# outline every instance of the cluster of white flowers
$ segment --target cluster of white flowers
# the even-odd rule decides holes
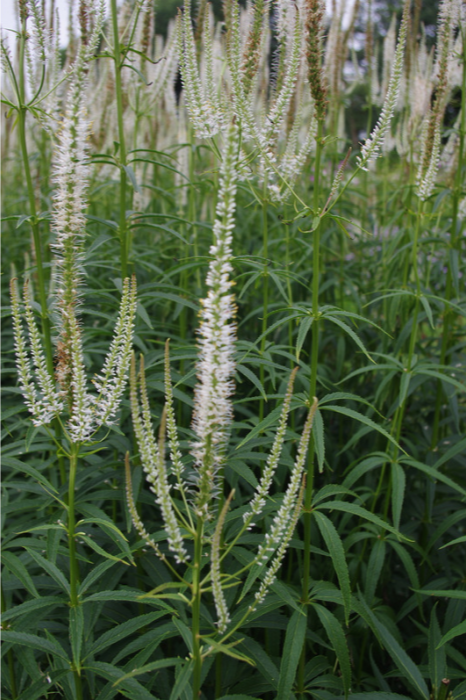
[[[161,507],[162,516],[167,535],[169,549],[174,553],[177,562],[186,562],[188,558],[187,552],[184,546],[183,539],[174,511],[170,493],[171,489],[163,455],[159,449],[153,433],[149,402],[148,400],[143,357],[141,360],[139,377],[140,381],[140,401],[137,392],[137,381],[134,355],[131,364],[130,379],[130,390],[132,418],[142,464],[152,491],[155,495],[157,504]]]
[[[186,103],[194,130],[199,138],[210,138],[220,131],[223,125],[223,115],[217,95],[214,79],[212,38],[209,7],[205,14],[204,39],[206,64],[205,81],[201,81],[196,54],[196,48],[191,19],[191,0],[185,0],[183,16],[177,23],[180,67]]]
[[[397,101],[403,74],[404,53],[406,41],[409,18],[410,3],[405,1],[405,4],[394,61],[392,67],[388,87],[379,119],[371,134],[362,147],[360,155],[357,160],[359,167],[366,170],[369,163],[377,158],[380,152],[384,138],[390,126],[394,113]]]
[[[11,285],[12,306],[18,373],[26,404],[31,412],[35,425],[45,425],[67,408],[69,415],[67,425],[69,441],[80,443],[87,440],[101,426],[110,422],[116,415],[125,386],[129,365],[136,305],[136,278],[124,280],[120,309],[112,342],[101,373],[94,381],[99,391],[98,397],[88,392],[80,326],[77,315],[83,242],[85,233],[86,190],[88,183],[88,171],[86,145],[89,125],[85,118],[84,102],[88,65],[98,42],[104,18],[104,1],[100,0],[99,6],[95,8],[94,28],[86,43],[80,46],[71,75],[70,95],[54,155],[54,170],[53,177],[56,187],[52,217],[52,227],[56,237],[53,247],[60,276],[55,291],[55,303],[58,310],[59,330],[56,375],[59,385],[58,389],[48,372],[27,289],[24,294],[25,314],[29,337],[30,352],[34,367],[32,372],[21,320],[20,300],[15,284]]]
[[[224,504],[218,518],[212,541],[211,556],[211,570],[212,590],[217,613],[218,623],[218,629],[220,633],[224,632],[230,621],[230,617],[221,582],[221,569],[220,565],[221,559],[220,553],[221,549],[220,547],[221,539],[225,518],[231,501],[234,496],[234,489]]]
[[[287,550],[298,520],[301,513],[301,509],[304,492],[304,482],[303,482],[293,511],[276,553],[262,580],[258,590],[255,594],[255,601],[250,605],[249,610],[251,611],[255,609],[264,601],[271,586],[274,582],[277,574]]]
[[[237,127],[233,122],[229,128],[221,166],[220,187],[213,230],[214,242],[210,250],[212,258],[206,280],[208,291],[207,297],[201,301],[198,362],[197,367],[198,382],[195,391],[193,418],[193,428],[197,438],[191,448],[197,473],[197,485],[196,508],[198,512],[208,516],[211,499],[218,487],[216,476],[223,462],[228,425],[232,417],[231,396],[233,389],[233,376],[235,368],[233,358],[236,330],[233,320],[236,308],[231,290],[233,283],[230,279],[232,252],[232,232],[234,227],[237,178],[238,140]]]
[[[313,404],[309,412],[301,437],[296,458],[282,504],[273,520],[272,526],[268,529],[263,542],[259,547],[254,562],[261,566],[266,562],[281,543],[286,532],[293,510],[303,475],[308,446],[314,418],[318,403],[315,397]]]
[[[250,526],[252,518],[259,516],[265,505],[267,496],[281,455],[286,431],[289,412],[293,391],[294,382],[298,368],[295,368],[291,374],[288,384],[283,404],[279,422],[272,449],[269,455],[259,483],[248,509],[243,515],[243,520]]]

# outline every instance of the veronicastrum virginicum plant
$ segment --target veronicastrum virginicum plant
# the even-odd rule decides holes
[[[131,354],[133,330],[137,302],[135,277],[124,279],[120,307],[112,341],[100,373],[92,379],[97,393],[89,393],[79,313],[79,308],[85,229],[86,190],[88,186],[89,172],[86,146],[90,125],[86,118],[85,103],[87,76],[87,46],[80,45],[70,84],[68,106],[62,122],[55,154],[54,179],[56,184],[52,221],[55,238],[53,245],[57,271],[56,289],[53,300],[57,319],[56,364],[54,376],[50,374],[39,331],[34,316],[31,289],[26,280],[22,301],[14,278],[10,285],[16,359],[19,383],[34,426],[44,427],[56,445],[58,455],[65,455],[69,458],[68,501],[66,505],[67,523],[61,526],[68,532],[70,579],[69,592],[72,615],[82,615],[78,595],[79,571],[76,555],[75,486],[79,455],[83,445],[97,445],[102,440],[93,440],[100,427],[111,424],[117,413],[126,384]],[[82,698],[79,659],[75,659],[74,673],[77,697]],[[48,426],[53,421],[58,422],[62,433],[53,435]],[[28,332],[29,344],[24,329],[24,319]],[[21,309],[21,300],[24,304],[24,314]]]
[[[291,373],[274,442],[252,500],[241,514],[232,513],[224,532],[227,514],[235,496],[233,491],[224,502],[223,472],[228,460],[228,436],[232,413],[235,338],[233,282],[230,278],[232,267],[232,232],[234,227],[239,145],[236,125],[232,123],[228,129],[223,154],[213,242],[210,252],[212,257],[206,281],[209,294],[202,301],[197,368],[198,382],[195,389],[193,424],[194,437],[190,451],[194,461],[192,467],[187,467],[182,458],[175,417],[167,340],[165,366],[165,408],[158,443],[153,432],[143,361],[137,376],[135,360],[131,371],[131,403],[133,422],[141,462],[160,509],[167,537],[168,553],[148,534],[138,514],[133,498],[129,459],[126,463],[128,507],[135,527],[142,539],[152,548],[179,581],[180,595],[191,607],[191,655],[193,662],[193,698],[199,698],[203,662],[208,656],[221,652],[243,658],[227,641],[249,618],[264,600],[281,564],[300,514],[304,488],[304,468],[317,402],[315,398],[308,413],[284,497],[276,511],[270,528],[248,563],[236,570],[232,569],[231,553],[238,541],[263,513],[282,451],[296,370]],[[248,576],[236,605],[240,604],[258,578],[260,582],[255,593],[231,615],[226,598],[227,590],[242,583]],[[215,625],[202,614],[200,603],[212,595],[218,619]],[[164,451],[166,429],[171,465],[166,466]],[[179,573],[179,563],[185,566],[184,576]],[[183,594],[187,588],[191,593],[190,600]],[[174,555],[175,565],[169,560]],[[228,573],[223,569],[228,562]]]

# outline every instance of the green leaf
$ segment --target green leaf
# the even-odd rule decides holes
[[[365,597],[369,605],[371,604],[374,596],[385,558],[386,548],[385,541],[378,538],[372,546],[367,566],[365,580]]]
[[[194,661],[191,659],[184,663],[181,669],[175,677],[175,682],[171,692],[169,700],[178,700],[187,687],[190,679],[193,673],[194,665]],[[192,695],[192,689],[191,692]]]
[[[466,600],[466,590],[453,590],[449,589],[441,590],[428,590],[425,589],[417,591],[423,595],[435,596],[455,599]]]
[[[384,625],[379,620],[368,606],[361,594],[360,600],[365,619],[376,634],[389,654],[392,658],[402,675],[412,686],[415,690],[417,694],[425,700],[429,700],[429,692],[427,686],[419,669]]]
[[[419,298],[424,309],[430,325],[432,329],[435,329],[432,312],[430,305],[427,299],[423,294]]]
[[[120,601],[130,601],[147,604],[155,605],[164,609],[164,614],[176,612],[160,598],[153,598],[148,596],[144,596],[140,591],[118,590],[116,591],[104,591],[93,594],[82,600],[82,603],[93,602]]]
[[[74,663],[76,668],[79,669],[80,665],[82,645],[83,640],[84,622],[83,608],[80,604],[79,606],[74,606],[70,608],[69,619],[69,624],[71,644]]]
[[[39,594],[30,576],[21,560],[17,556],[12,553],[7,551],[2,551],[2,560],[7,569],[19,580],[30,594],[38,598],[39,598]]]
[[[33,467],[25,463],[14,457],[6,456],[2,456],[2,463],[3,467],[9,467],[16,471],[18,471],[27,474],[32,477],[48,491],[54,493],[58,493],[54,487],[43,474]]]
[[[436,605],[432,607],[429,631],[429,642],[428,646],[429,666],[430,678],[434,691],[434,696],[440,688],[442,679],[447,676],[447,670],[446,653],[444,647],[438,648],[441,640],[441,631],[436,614]]]
[[[133,670],[125,674],[113,683],[114,687],[126,680],[152,671],[177,665],[181,664],[181,659],[177,658],[170,658],[166,659],[162,659],[152,662],[141,667]]]
[[[466,541],[466,536],[461,536],[447,543],[441,547],[440,548],[440,549],[462,543],[465,543]]]
[[[78,591],[81,597],[91,585],[95,582],[101,580],[103,574],[109,569],[117,563],[113,561],[106,561],[102,562],[92,569],[80,585]]]
[[[250,369],[243,365],[239,364],[236,368],[237,370],[253,383],[256,388],[261,396],[263,397],[264,401],[267,401],[267,394],[266,394],[262,384],[256,375]]]
[[[377,516],[369,511],[357,505],[340,501],[332,501],[330,502],[326,502],[316,506],[315,510],[338,510],[356,515],[373,523],[381,528],[390,532],[400,538],[409,541],[409,539],[387,523]]]
[[[434,469],[437,469],[443,464],[454,458],[458,454],[463,454],[466,450],[466,437],[454,445],[443,455],[438,460],[433,466]]]
[[[323,514],[314,509],[315,517],[318,527],[327,547],[332,559],[334,570],[337,575],[343,599],[346,625],[349,625],[349,617],[351,609],[351,595],[350,578],[343,545],[337,530],[331,521]]]
[[[403,545],[389,537],[386,540],[398,555],[405,569],[411,584],[411,587],[416,591],[420,588],[420,583],[416,567],[411,556]],[[422,597],[418,592],[415,592],[416,597],[419,607],[421,607],[423,602]]]
[[[100,636],[94,643],[88,651],[86,658],[109,647],[161,617],[166,613],[162,611],[158,611],[140,615],[125,622],[115,626]]]
[[[30,548],[24,547],[33,560],[51,576],[69,596],[70,590],[70,585],[63,574],[56,565],[44,558],[41,554]]]
[[[282,410],[282,406],[279,406],[272,410],[266,418],[259,422],[248,434],[237,446],[236,449],[242,448],[245,444],[265,430],[267,428],[277,422],[278,422]]]
[[[206,637],[205,640],[208,645],[214,649],[217,653],[221,653],[240,661],[245,662],[252,666],[255,666],[255,662],[246,655],[239,651],[235,649],[235,646],[243,640],[238,640],[230,644],[223,644],[209,637]]]
[[[307,616],[304,609],[293,613],[288,623],[280,667],[280,673],[277,691],[277,697],[285,699],[289,697],[295,679],[296,673],[304,642],[307,624]]]
[[[106,551],[101,547],[91,538],[85,535],[80,534],[80,539],[85,543],[92,549],[103,557],[125,565],[125,566],[129,566],[128,562],[121,558],[113,555]]]
[[[2,618],[3,622],[29,613],[41,609],[51,607],[57,608],[60,605],[67,605],[69,600],[58,596],[47,596],[33,599],[20,604],[2,613]]]
[[[332,645],[340,666],[345,694],[345,698],[347,697],[351,686],[351,667],[348,649],[344,633],[340,623],[333,613],[326,608],[314,602],[313,605]]]
[[[324,429],[324,425],[322,415],[318,408],[315,413],[313,427],[313,435],[315,448],[318,464],[319,469],[319,473],[323,473],[325,454]]]
[[[244,637],[242,641],[242,646],[245,647],[250,658],[255,662],[257,669],[264,679],[270,683],[275,690],[277,689],[279,678],[279,673],[277,668],[260,643],[249,637]]]
[[[415,460],[411,458],[401,458],[400,461],[404,464],[411,466],[427,474],[433,478],[438,480],[449,486],[466,497],[466,490],[464,489],[451,479],[440,472],[434,467],[429,466]]]
[[[71,671],[68,669],[59,669],[61,670],[54,671],[48,670],[47,677],[42,676],[30,686],[25,689],[17,698],[17,700],[41,700],[44,698],[49,696],[49,692],[58,682],[63,680]]]
[[[27,633],[8,630],[2,630],[2,641],[9,643],[22,645],[40,651],[44,653],[48,652],[63,659],[69,663],[69,660],[63,648],[55,641]]]
[[[134,190],[138,193],[141,194],[141,190],[138,185],[136,179],[134,172],[131,166],[129,165],[124,165],[122,166],[126,173],[132,185]]]
[[[130,678],[122,682],[119,692],[132,700],[158,700],[158,698],[150,693],[137,680]],[[110,681],[114,682],[125,675],[123,671],[108,663],[93,661],[91,665],[84,667],[87,670],[93,671]]]
[[[308,332],[311,327],[314,320],[314,316],[308,316],[301,319],[299,326],[297,339],[296,346],[296,359],[299,361],[301,351]]]
[[[452,639],[458,636],[466,634],[466,619],[463,622],[449,630],[442,638],[437,648],[441,647]]]
[[[371,362],[374,362],[364,345],[357,334],[346,324],[338,318],[331,314],[325,314],[325,319],[330,321],[337,325],[352,338],[352,339]]]
[[[173,616],[172,619],[173,624],[175,625],[184,641],[190,653],[193,651],[192,644],[192,634],[190,630],[185,623]]]
[[[405,450],[401,448],[393,437],[383,428],[366,416],[360,413],[348,408],[335,405],[327,405],[319,407],[323,410],[330,410],[354,419],[366,425],[381,434],[399,449],[406,454]]]
[[[392,512],[394,527],[399,530],[402,509],[404,497],[406,480],[405,474],[403,468],[396,462],[391,464],[392,488]]]

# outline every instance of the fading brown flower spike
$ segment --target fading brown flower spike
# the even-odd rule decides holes
[[[244,90],[246,95],[250,93],[252,82],[258,70],[261,50],[261,42],[265,16],[268,8],[268,4],[266,0],[256,0],[253,10],[253,18],[243,56],[242,66]]]
[[[315,109],[316,117],[319,121],[323,121],[326,113],[327,93],[327,87],[325,83],[321,62],[322,46],[322,23],[324,10],[320,0],[305,0],[305,18],[307,37],[307,50],[308,74],[311,93],[315,103]]]

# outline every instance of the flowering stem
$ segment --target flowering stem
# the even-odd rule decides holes
[[[193,684],[193,700],[198,700],[200,695],[201,683],[202,658],[200,644],[200,607],[201,597],[200,574],[202,551],[202,542],[204,521],[202,517],[198,517],[194,548],[193,576],[192,591],[192,644],[193,648],[192,652],[194,661]]]
[[[309,605],[309,598],[308,594],[310,575],[311,529],[311,508],[314,474],[314,460],[315,454],[314,439],[311,434],[308,454],[306,484],[304,503],[304,514],[303,518],[304,534],[302,601],[304,605]],[[311,403],[316,394],[319,333],[318,315],[319,311],[320,221],[313,233],[313,270],[312,293],[312,312],[313,316],[312,335],[310,390],[309,396]],[[319,119],[316,140],[316,151],[314,171],[314,194],[313,199],[314,215],[317,216],[319,201],[319,188],[322,148],[323,122]],[[304,643],[298,671],[298,688],[303,689],[306,658]]]
[[[79,581],[79,571],[76,556],[75,533],[75,482],[77,466],[77,457],[78,449],[74,444],[70,456],[70,466],[68,496],[68,528],[69,544],[70,566],[70,602],[71,606],[76,606],[79,604],[78,599],[77,588]]]
[[[111,0],[111,9],[114,44],[114,52],[113,56],[115,67],[115,86],[119,139],[120,177],[120,213],[119,228],[121,256],[121,267],[122,279],[127,278],[128,238],[128,232],[126,218],[127,177],[125,168],[127,164],[127,159],[124,130],[123,115],[121,74],[122,65],[124,61],[121,57],[121,52],[118,27],[117,6],[116,0]]]
[[[463,26],[462,35],[463,60],[461,102],[461,121],[459,131],[458,163],[457,165],[455,186],[452,193],[453,205],[450,245],[453,252],[461,240],[461,225],[458,231],[458,217],[459,201],[461,196],[463,184],[464,150],[466,131],[466,31]],[[440,411],[444,395],[441,381],[439,379],[437,383],[436,401],[431,445],[431,449],[435,450],[438,444]],[[451,309],[446,307],[444,313],[444,319],[439,364],[444,365],[451,335],[450,329],[451,319]],[[445,297],[448,302],[452,299],[452,275],[451,264],[449,264],[447,275]]]
[[[264,181],[264,188],[262,206],[262,220],[264,268],[263,273],[263,295],[262,334],[261,346],[260,351],[262,361],[265,349],[266,341],[267,320],[268,306],[268,295],[269,289],[268,284],[269,280],[268,275],[268,233],[267,210],[267,200],[266,196],[267,190],[267,185]],[[263,388],[265,383],[265,375],[263,362],[260,366],[260,381]],[[261,397],[260,404],[260,413],[259,420],[262,421],[264,417],[264,401]]]
[[[50,326],[48,313],[44,271],[42,257],[42,251],[35,199],[35,194],[30,169],[26,138],[26,118],[24,70],[26,31],[26,20],[23,18],[20,39],[19,85],[18,130],[24,169],[25,173],[31,218],[31,226],[33,235],[41,312],[41,320],[45,346],[47,367],[49,373],[53,376],[53,357]]]
[[[79,446],[73,443],[70,455],[70,466],[68,496],[68,531],[69,553],[70,581],[70,607],[76,607],[80,604],[78,598],[79,570],[76,555],[75,530],[75,483]],[[74,668],[73,675],[74,673],[77,700],[82,700],[83,696],[82,689],[82,684],[79,669]]]

